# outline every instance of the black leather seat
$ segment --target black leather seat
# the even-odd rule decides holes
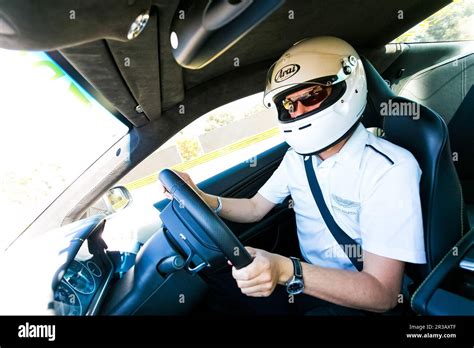
[[[452,159],[447,126],[441,117],[432,110],[421,105],[419,119],[406,115],[381,117],[381,106],[390,100],[394,103],[411,102],[410,100],[396,96],[370,62],[362,57],[367,77],[368,89],[368,102],[363,121],[365,127],[378,127],[384,129],[385,139],[410,151],[418,161],[422,171],[420,190],[423,217],[425,246],[427,255],[427,264],[421,265],[407,265],[407,273],[418,285],[429,274],[442,258],[455,244],[467,229],[466,216],[463,209],[464,205],[460,183]]]

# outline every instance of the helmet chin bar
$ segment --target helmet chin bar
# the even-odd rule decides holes
[[[351,128],[335,141],[324,147],[323,148],[313,152],[304,154],[300,153],[295,150],[296,153],[303,156],[309,156],[318,155],[323,152],[332,147],[344,139],[352,135],[352,134],[355,130],[361,121],[362,117],[362,116],[357,119],[357,121],[351,127]]]

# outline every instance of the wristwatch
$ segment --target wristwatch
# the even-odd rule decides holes
[[[222,209],[222,201],[220,196],[217,196],[217,200],[218,204],[216,208],[215,207],[214,212],[218,215],[219,215]]]
[[[288,294],[293,295],[299,294],[303,292],[304,288],[304,283],[301,263],[299,259],[295,257],[290,257],[293,263],[294,270],[294,274],[292,278],[286,283],[286,287]]]

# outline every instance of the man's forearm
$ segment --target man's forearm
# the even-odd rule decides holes
[[[304,293],[327,301],[347,307],[377,312],[383,312],[392,308],[396,305],[397,295],[385,288],[375,277],[368,273],[364,272],[354,272],[343,270],[321,267],[305,263],[302,263],[305,286]],[[284,284],[293,274],[293,267],[290,259],[284,258],[281,266],[283,270],[282,275],[279,280],[279,284]]]
[[[250,199],[242,198],[221,198],[222,202],[222,209],[219,215],[224,218],[231,221],[242,223],[248,223],[257,221],[260,218],[257,215],[254,205]],[[216,209],[218,204],[216,196],[201,192],[201,196],[207,204],[207,205],[213,209]]]

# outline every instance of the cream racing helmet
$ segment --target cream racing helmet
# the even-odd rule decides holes
[[[345,41],[339,38],[326,36],[305,39],[296,43],[279,58],[268,71],[264,99],[265,106],[269,107],[276,106],[280,128],[287,143],[298,153],[303,155],[319,153],[337,143],[352,131],[359,122],[366,105],[367,97],[367,87],[364,69],[359,56],[353,47]],[[295,117],[290,114],[293,110],[288,105],[288,96],[300,90],[307,89],[311,90],[310,86],[315,86],[316,92],[309,92],[318,95],[318,88],[324,92],[329,91],[319,106],[315,109]]]

